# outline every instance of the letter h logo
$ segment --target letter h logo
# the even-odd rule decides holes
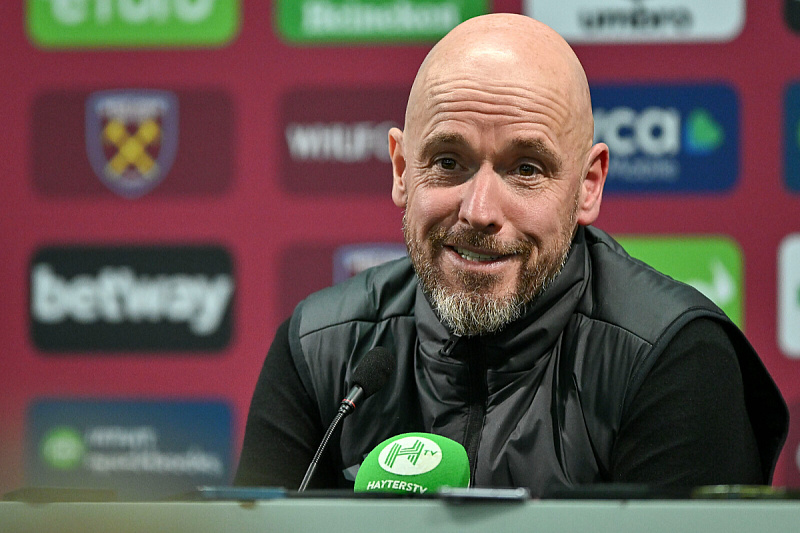
[[[393,467],[396,460],[399,456],[408,456],[408,460],[412,465],[416,465],[417,462],[423,451],[423,444],[421,440],[416,440],[414,445],[409,447],[404,448],[397,442],[393,443],[387,456],[384,464],[389,468]]]

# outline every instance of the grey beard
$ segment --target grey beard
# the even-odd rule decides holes
[[[428,259],[421,244],[412,239],[405,214],[403,220],[404,234],[411,261],[420,281],[423,290],[440,319],[454,334],[461,336],[476,336],[498,332],[521,316],[526,308],[555,280],[566,262],[570,248],[572,233],[564,234],[556,245],[557,249],[544,251],[534,268],[523,268],[517,287],[512,294],[498,297],[485,292],[494,284],[492,276],[462,276],[463,289],[454,289],[446,286],[442,281],[442,274],[432,260]],[[428,237],[432,247],[437,248],[444,237],[444,232],[439,231]],[[531,252],[524,249],[529,245],[523,245],[521,251],[526,265]]]

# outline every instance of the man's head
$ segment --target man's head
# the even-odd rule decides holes
[[[526,304],[533,300],[559,272],[567,256],[577,224],[590,225],[598,216],[608,161],[608,148],[602,144],[592,145],[593,126],[588,85],[582,67],[568,44],[549,27],[522,15],[496,14],[471,19],[456,27],[431,50],[418,72],[409,97],[404,131],[394,128],[388,136],[394,172],[393,201],[404,210],[404,233],[412,262],[425,290],[443,321],[457,334],[476,335],[496,331],[517,317]]]

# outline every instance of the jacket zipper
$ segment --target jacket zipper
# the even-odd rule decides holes
[[[470,385],[469,390],[470,392],[468,418],[464,439],[464,443],[470,467],[470,487],[474,486],[478,463],[477,459],[483,425],[485,420],[487,396],[488,396],[486,380],[486,366],[482,354],[470,354],[468,360]]]
[[[467,455],[470,468],[470,488],[474,485],[475,476],[477,471],[477,456],[479,448],[482,429],[484,423],[488,393],[486,381],[486,365],[482,354],[476,353],[463,353],[464,343],[461,342],[463,337],[452,334],[440,352],[442,356],[453,357],[457,347],[468,364],[469,381],[468,416],[463,442]]]

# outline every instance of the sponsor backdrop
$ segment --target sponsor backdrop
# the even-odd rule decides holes
[[[631,253],[709,295],[744,329],[800,417],[800,0],[298,0],[253,1],[235,0],[29,0],[0,3],[0,86],[3,132],[0,148],[2,240],[0,326],[0,493],[26,485],[105,487],[133,499],[169,496],[202,484],[228,484],[235,468],[250,396],[273,333],[304,295],[403,253],[399,213],[391,201],[386,131],[403,123],[405,99],[416,69],[434,41],[461,20],[489,11],[521,12],[550,24],[569,39],[585,64],[593,91],[597,138],[611,146],[612,162],[599,226],[618,236]],[[800,488],[800,425],[796,417],[774,481]]]

